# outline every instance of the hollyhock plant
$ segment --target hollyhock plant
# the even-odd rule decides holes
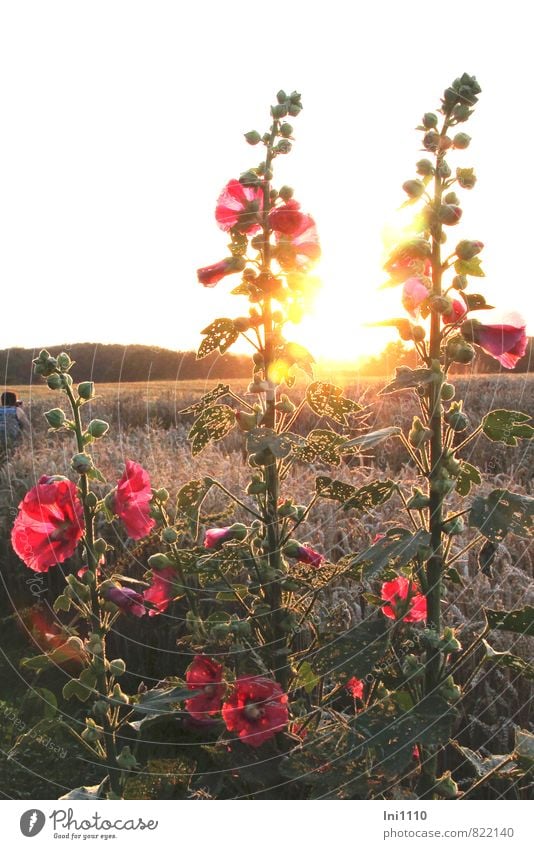
[[[393,580],[383,583],[381,589],[381,598],[387,603],[381,608],[384,615],[392,620],[402,618],[403,622],[412,623],[423,621],[427,618],[427,604],[425,596],[421,594],[418,586],[403,576],[399,576]]]
[[[35,487],[28,491],[20,504],[11,535],[12,547],[27,567],[37,572],[47,572],[49,568],[63,562],[73,555],[83,534],[83,509],[75,484],[65,478],[42,476]]]
[[[354,699],[363,699],[364,687],[364,682],[354,676],[347,681],[345,687],[352,697]]]
[[[237,180],[231,179],[220,194],[217,202],[215,216],[220,228],[225,231],[235,229],[242,234],[249,234],[257,232],[260,228],[259,216],[263,208],[263,193],[260,186],[244,185]]]
[[[225,277],[239,272],[243,270],[245,265],[243,258],[239,257],[230,257],[224,259],[217,263],[197,270],[198,281],[206,288],[212,288]]]
[[[309,546],[303,545],[294,540],[290,540],[284,548],[284,553],[286,556],[296,560],[299,562],[319,568],[324,561],[325,557]]]
[[[194,720],[202,721],[215,715],[220,711],[223,697],[226,687],[223,681],[223,666],[206,656],[197,654],[186,672],[186,682],[190,690],[201,691],[196,695],[185,701],[185,708]]]
[[[511,369],[515,367],[517,363],[526,353],[528,342],[526,331],[526,321],[519,315],[514,313],[506,316],[502,323],[494,324],[486,324],[474,319],[464,323],[461,331],[463,336],[466,340],[474,343],[499,362],[504,368]]]
[[[117,485],[114,501],[114,509],[124,526],[126,532],[131,539],[138,540],[147,536],[155,525],[155,521],[150,515],[150,502],[152,498],[152,492],[149,475],[140,464],[131,460],[127,460],[125,470]]]
[[[283,691],[279,684],[263,676],[241,677],[236,680],[232,694],[222,707],[222,716],[228,731],[236,734],[242,742],[253,747],[258,747],[273,737],[287,726],[288,720],[287,696]]]
[[[143,602],[143,595],[128,587],[118,586],[107,588],[104,593],[104,597],[109,601],[116,605],[122,612],[130,614],[136,617],[140,617],[144,616],[147,610]]]
[[[153,617],[165,612],[176,594],[174,584],[176,580],[176,572],[171,566],[153,571],[150,587],[143,592],[143,600],[151,605],[147,607],[148,616]]]
[[[419,314],[419,310],[421,306],[428,298],[430,293],[429,286],[425,284],[424,280],[418,277],[410,277],[403,283],[402,298],[402,303],[404,308],[413,318],[417,318]]]

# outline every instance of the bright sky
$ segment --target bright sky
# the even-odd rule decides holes
[[[3,127],[0,137],[0,265],[3,317],[0,347],[82,341],[141,343],[184,349],[198,346],[200,329],[218,315],[238,315],[245,301],[228,295],[235,277],[208,291],[197,285],[195,269],[225,257],[227,239],[212,217],[217,195],[227,180],[257,163],[262,150],[246,145],[242,132],[268,129],[268,108],[278,88],[301,91],[305,110],[294,121],[296,140],[292,154],[281,159],[275,182],[292,184],[303,207],[317,220],[323,251],[320,273],[324,284],[313,316],[287,334],[323,358],[350,359],[378,349],[396,333],[362,328],[362,323],[403,314],[397,303],[399,291],[379,292],[385,240],[406,220],[397,210],[404,197],[401,184],[415,175],[419,136],[413,129],[424,112],[437,108],[443,88],[464,71],[476,75],[483,89],[474,118],[464,127],[474,139],[468,150],[450,157],[451,165],[475,166],[479,181],[473,192],[462,192],[464,215],[460,226],[450,229],[452,247],[460,237],[485,241],[483,291],[490,303],[525,314],[534,332],[534,302],[531,267],[533,171],[529,163],[533,130],[531,102],[532,32],[528,4],[451,0],[445,5],[379,0],[373,3],[273,0],[268,3],[210,0],[193,4],[155,0],[45,0],[21,0],[0,6],[0,111]]]

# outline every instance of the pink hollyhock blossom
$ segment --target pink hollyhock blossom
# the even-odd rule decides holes
[[[154,608],[147,608],[148,615],[152,617],[164,613],[167,609],[175,594],[174,582],[177,577],[172,567],[167,567],[159,570],[154,570],[151,581],[150,587],[143,592],[143,600],[152,604]]]
[[[245,260],[241,257],[230,257],[224,259],[219,262],[207,267],[201,268],[197,270],[197,274],[198,282],[207,288],[212,288],[222,279],[227,276],[242,271],[246,264]]]
[[[269,224],[272,230],[280,234],[292,237],[305,231],[312,221],[311,218],[300,211],[300,204],[294,200],[289,200],[284,205],[274,208],[269,214]]]
[[[372,543],[373,545],[382,539],[385,538],[386,535],[383,533],[377,533],[374,537],[372,541]]]
[[[138,617],[144,616],[147,611],[143,603],[143,595],[128,587],[117,586],[106,589],[104,594],[106,599],[114,604],[123,612]]]
[[[402,303],[407,312],[414,318],[418,318],[419,310],[422,304],[428,297],[430,293],[429,287],[425,284],[421,278],[417,277],[411,277],[404,282],[402,293]]]
[[[231,697],[222,705],[222,716],[228,730],[236,733],[241,742],[254,747],[258,747],[281,731],[287,726],[288,720],[287,696],[283,691],[278,683],[262,676],[237,678]]]
[[[14,523],[11,535],[13,549],[27,567],[37,572],[47,572],[50,567],[63,562],[73,554],[84,532],[83,517],[83,509],[75,484],[65,478],[42,476],[35,487],[28,491],[19,506],[19,511]]]
[[[284,549],[284,554],[289,557],[307,565],[311,565],[317,568],[321,566],[325,557],[310,547],[301,544],[295,540],[289,540]]]
[[[260,228],[258,217],[263,209],[263,192],[260,186],[244,186],[237,180],[231,179],[218,198],[215,215],[217,222],[222,230],[227,231],[234,228],[243,233],[256,233]]]
[[[186,680],[189,690],[202,691],[197,695],[185,701],[185,708],[193,719],[201,721],[205,720],[219,712],[226,686],[223,681],[223,666],[207,657],[202,655],[196,655],[186,674]]]
[[[300,226],[290,235],[286,235],[281,232],[274,232],[277,245],[276,257],[281,267],[287,270],[293,270],[306,271],[320,258],[321,252],[316,226],[313,217],[305,215],[301,220]]]
[[[152,493],[150,479],[148,474],[141,465],[131,460],[127,460],[125,471],[118,483],[114,500],[114,508],[115,512],[124,525],[126,532],[131,539],[138,540],[148,535],[156,523],[150,516],[150,504]]]
[[[204,539],[204,547],[210,549],[215,548],[225,542],[232,538],[231,532],[229,527],[224,527],[222,528],[213,528],[206,531]]]
[[[388,603],[382,607],[382,611],[388,618],[395,619],[402,618],[404,622],[414,623],[425,620],[427,615],[427,608],[426,597],[420,593],[418,585],[402,576],[384,583],[381,589],[381,598]]]
[[[363,699],[364,685],[363,681],[353,676],[350,678],[345,686],[348,691],[354,699],[356,698]]]
[[[526,353],[528,341],[526,330],[526,321],[519,315],[514,313],[504,317],[503,323],[497,324],[483,324],[475,319],[464,323],[462,329],[462,334],[467,340],[476,344],[491,356],[500,362],[502,366],[508,369],[514,368],[517,363]]]
[[[457,299],[452,299],[452,312],[448,315],[445,314],[442,316],[444,324],[455,324],[462,321],[468,312],[467,306],[463,300]]]

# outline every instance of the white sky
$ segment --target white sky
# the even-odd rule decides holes
[[[296,140],[292,154],[282,160],[276,183],[291,182],[304,209],[316,217],[323,247],[322,288],[314,317],[289,335],[323,357],[349,358],[372,350],[392,336],[360,327],[362,323],[403,314],[393,294],[379,293],[384,233],[400,225],[401,184],[414,175],[420,135],[413,131],[423,112],[437,108],[443,88],[464,71],[476,75],[483,89],[475,116],[464,128],[474,137],[470,149],[450,157],[451,165],[475,166],[479,181],[474,191],[461,193],[465,213],[460,226],[450,229],[452,247],[460,237],[485,241],[483,294],[503,310],[520,310],[534,329],[531,259],[533,171],[529,164],[532,144],[532,31],[525,3],[451,2],[431,5],[419,2],[269,2],[174,2],[19,0],[0,3],[0,116],[0,264],[3,316],[0,347],[82,341],[141,343],[185,349],[198,345],[200,329],[218,315],[238,315],[239,300],[228,295],[236,277],[209,291],[197,285],[195,269],[226,256],[226,238],[212,216],[217,195],[227,180],[257,163],[262,150],[245,145],[243,131],[268,128],[268,108],[279,88],[302,91],[304,110],[294,122]]]

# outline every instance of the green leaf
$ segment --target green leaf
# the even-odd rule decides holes
[[[313,377],[313,370],[312,366],[315,361],[313,356],[305,347],[293,342],[287,342],[282,348],[279,353],[280,359],[284,361],[289,367],[296,365],[304,371],[309,377]]]
[[[354,401],[344,397],[340,388],[330,383],[317,381],[309,385],[306,392],[306,401],[312,410],[319,416],[325,416],[332,419],[341,425],[348,425],[348,416],[353,413],[361,412],[363,408]]]
[[[524,729],[516,729],[515,734],[515,747],[514,751],[522,765],[529,769],[534,766],[534,734]]]
[[[304,661],[300,665],[296,676],[293,680],[293,688],[298,689],[303,688],[307,694],[310,694],[320,682],[320,678],[313,670],[311,665],[308,661]]]
[[[517,438],[531,440],[534,434],[534,428],[525,423],[531,419],[530,415],[516,411],[499,409],[491,412],[486,415],[482,422],[482,428],[484,433],[490,440],[503,443],[510,446],[516,446],[518,443]]]
[[[201,506],[206,496],[213,485],[213,479],[209,477],[190,481],[180,488],[177,497],[177,511],[183,513],[187,518],[189,525],[190,532],[196,537],[198,530],[199,514]]]
[[[217,349],[221,355],[225,353],[237,339],[239,335],[233,320],[226,318],[218,318],[207,327],[200,332],[206,337],[202,342],[197,353],[197,359],[202,359]]]
[[[427,368],[420,368],[412,369],[406,366],[401,366],[396,369],[396,375],[393,381],[386,385],[377,395],[389,394],[401,390],[415,388],[421,385],[428,384],[434,380],[439,379],[439,375]]]
[[[483,643],[486,650],[485,660],[494,664],[508,668],[518,675],[520,675],[528,680],[534,680],[534,667],[522,658],[507,651],[500,652],[495,650],[484,640]]]
[[[335,501],[342,504],[346,502],[351,497],[355,496],[358,490],[353,486],[347,483],[337,480],[332,479],[326,476],[320,476],[316,478],[315,485],[316,494],[320,497]]]
[[[509,492],[508,490],[498,489],[493,491],[486,497],[478,496],[473,500],[469,517],[469,526],[478,528],[485,537],[496,542],[501,542],[509,532],[521,537],[529,537],[533,531],[534,498]]]
[[[36,716],[41,714],[44,720],[53,719],[57,712],[57,700],[53,692],[46,688],[37,687],[29,691],[26,696],[26,700],[32,705],[32,715]]]
[[[461,260],[459,259],[453,264],[457,275],[465,275],[479,277],[484,277],[485,275],[481,267],[481,261],[480,257],[476,256],[468,260]]]
[[[53,609],[55,613],[62,611],[67,613],[70,609],[72,604],[71,599],[67,596],[63,594],[57,596],[53,604]]]
[[[368,579],[377,577],[387,568],[391,566],[398,570],[418,557],[430,544],[430,534],[420,528],[415,534],[402,527],[396,527],[388,530],[385,536],[365,550],[352,561],[352,565],[364,564],[363,577]]]
[[[387,652],[389,645],[389,630],[384,622],[380,621],[358,623],[355,627],[334,637],[330,642],[317,651],[308,653],[311,663],[316,674],[345,680],[349,677],[354,676],[361,678],[370,673]]]
[[[316,429],[310,432],[306,440],[305,445],[296,449],[295,453],[297,458],[305,462],[313,462],[319,459],[327,465],[340,465],[339,447],[345,444],[346,440],[338,434],[329,430]]]
[[[508,754],[494,755],[484,757],[467,747],[459,745],[456,741],[452,741],[455,748],[463,755],[466,760],[473,768],[477,777],[483,777],[493,770],[509,758]],[[514,769],[514,763],[507,763],[494,777],[499,777]]]
[[[482,481],[480,474],[477,468],[470,464],[462,461],[456,480],[456,490],[460,496],[464,497],[468,495],[471,489],[472,485],[479,485]]]
[[[192,455],[195,456],[199,454],[210,441],[218,441],[224,437],[235,425],[235,413],[233,409],[227,405],[221,404],[204,410],[199,417],[194,423],[188,435],[188,439],[192,444]]]
[[[498,611],[487,609],[484,611],[488,624],[491,629],[507,631],[523,635],[534,636],[534,607],[526,605],[525,607],[509,611]]]
[[[105,798],[105,787],[108,781],[107,775],[99,785],[89,786],[82,786],[74,789],[59,798],[59,800],[92,800]]]
[[[345,510],[353,509],[366,510],[384,503],[396,492],[398,488],[396,483],[389,479],[382,481],[376,481],[362,487],[355,492],[353,496],[348,499],[344,506]]]
[[[180,685],[166,688],[154,688],[140,695],[138,701],[134,706],[135,711],[149,715],[173,712],[166,710],[169,706],[178,704],[199,694],[201,691],[192,690],[181,684]]]
[[[179,415],[192,415],[197,416],[207,408],[212,406],[216,401],[230,393],[230,385],[219,384],[206,394],[197,402],[187,407],[180,411]]]
[[[465,302],[469,312],[481,310],[495,309],[492,305],[487,304],[485,297],[483,295],[475,293],[469,293],[461,292],[462,297]]]
[[[401,427],[391,426],[369,433],[360,436],[344,442],[342,447],[339,449],[341,453],[345,453],[353,449],[366,450],[374,447],[392,436],[398,435],[401,431]]]
[[[265,452],[269,452],[278,459],[286,458],[296,446],[304,444],[304,439],[294,434],[290,433],[277,434],[274,430],[263,427],[259,427],[250,431],[247,436],[247,452],[251,455],[257,455]]]
[[[87,701],[92,694],[92,689],[86,686],[78,679],[70,679],[64,686],[62,692],[63,698],[68,701],[72,698],[77,698],[79,701],[83,702]]]

